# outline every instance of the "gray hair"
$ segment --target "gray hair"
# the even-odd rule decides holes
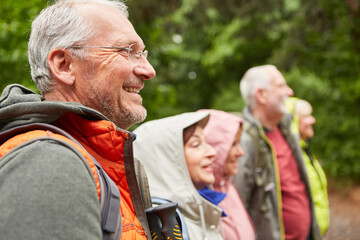
[[[298,116],[309,115],[311,114],[313,110],[311,104],[307,101],[302,99],[298,99],[295,104],[294,109],[294,113],[298,115]]]
[[[51,91],[53,85],[52,78],[53,78],[47,61],[48,55],[52,49],[59,48],[64,49],[68,48],[74,55],[82,59],[84,56],[84,49],[73,49],[69,48],[73,45],[83,45],[94,36],[94,32],[84,18],[74,6],[76,4],[81,4],[96,3],[108,6],[118,11],[123,15],[128,18],[128,13],[127,6],[122,2],[111,0],[59,0],[52,5],[42,10],[41,12],[32,23],[30,38],[28,44],[28,55],[32,78],[40,92],[43,94],[47,92]]]
[[[268,70],[277,70],[276,66],[270,65],[261,65],[263,66],[259,66],[251,68],[246,72],[240,82],[240,91],[243,99],[247,106],[250,106],[250,108],[254,108],[256,104],[255,99],[255,92],[259,89],[269,89],[271,78],[270,74],[269,74]]]

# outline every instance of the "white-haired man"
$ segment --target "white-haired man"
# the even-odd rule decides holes
[[[129,21],[127,7],[124,3],[110,0],[60,0],[43,10],[33,22],[28,47],[31,74],[41,94],[41,96],[20,85],[11,85],[5,88],[0,101],[0,133],[15,127],[22,128],[24,124],[41,123],[48,123],[69,133],[83,147],[78,150],[78,145],[49,132],[31,141],[26,141],[34,137],[25,133],[27,137],[12,136],[10,150],[6,149],[4,143],[0,149],[0,213],[0,230],[2,239],[74,239],[99,240],[106,231],[101,224],[100,207],[98,198],[101,192],[94,165],[89,158],[89,153],[97,160],[119,189],[121,217],[121,239],[151,239],[144,208],[135,176],[132,149],[133,134],[126,131],[132,124],[143,121],[146,115],[139,92],[144,86],[144,81],[155,77],[155,71],[148,61],[144,44]],[[83,162],[86,157],[88,164]]]
[[[285,79],[277,68],[271,65],[264,65],[249,69],[242,78],[240,84],[240,90],[246,105],[243,112],[243,116],[245,120],[244,132],[241,140],[241,144],[245,152],[244,156],[239,159],[239,173],[234,177],[234,182],[254,222],[258,239],[266,240],[295,239],[321,239],[321,235],[314,216],[313,203],[311,199],[308,179],[297,140],[290,132],[291,119],[287,119],[287,110],[284,100],[293,95],[293,91],[286,83]]]

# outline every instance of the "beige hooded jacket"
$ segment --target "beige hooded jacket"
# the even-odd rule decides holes
[[[185,113],[178,115],[148,122],[143,124],[134,131],[138,137],[134,143],[134,156],[143,163],[148,176],[151,195],[154,197],[158,197],[170,200],[179,204],[179,208],[184,217],[189,234],[190,240],[200,240],[204,239],[211,240],[219,240],[224,239],[217,228],[221,217],[222,209],[208,201],[199,194],[194,186],[190,177],[185,158],[183,140],[183,130],[187,127],[202,120],[206,122],[209,112],[196,112],[194,113]]]

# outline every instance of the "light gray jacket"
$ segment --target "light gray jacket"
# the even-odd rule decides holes
[[[158,197],[170,200],[179,204],[179,208],[184,217],[189,233],[190,240],[200,240],[204,239],[213,240],[218,240],[223,239],[217,228],[221,217],[222,211],[219,207],[208,201],[199,194],[195,188],[190,177],[185,158],[183,140],[183,130],[187,127],[201,120],[208,116],[209,112],[196,112],[194,113],[186,113],[162,119],[147,122],[138,127],[134,132],[137,136],[134,146],[134,155],[144,166],[148,177],[151,195],[154,197]]]

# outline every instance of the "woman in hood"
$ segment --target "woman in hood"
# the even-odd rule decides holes
[[[147,173],[152,197],[156,197],[166,199],[178,203],[178,206],[184,218],[190,239],[195,240],[205,239],[212,240],[222,240],[223,238],[217,227],[220,221],[223,210],[216,204],[223,199],[225,195],[210,191],[210,198],[208,198],[209,191],[205,191],[208,185],[213,184],[215,180],[212,165],[215,154],[214,150],[205,140],[203,129],[207,123],[209,118],[209,112],[199,112],[185,113],[178,115],[157,120],[147,122],[138,127],[134,132],[137,136],[134,146],[134,156],[143,163]]]
[[[238,172],[238,160],[244,153],[244,152],[240,145],[240,139],[242,131],[243,120],[235,115],[221,111],[215,110],[199,110],[202,111],[210,112],[210,119],[204,130],[207,142],[216,150],[216,154],[213,165],[215,180],[213,184],[214,189],[227,194],[224,200],[218,205],[223,209],[227,216],[223,218],[220,227],[226,240],[251,240],[255,239],[255,232],[253,224],[242,201],[233,184],[232,177]]]

